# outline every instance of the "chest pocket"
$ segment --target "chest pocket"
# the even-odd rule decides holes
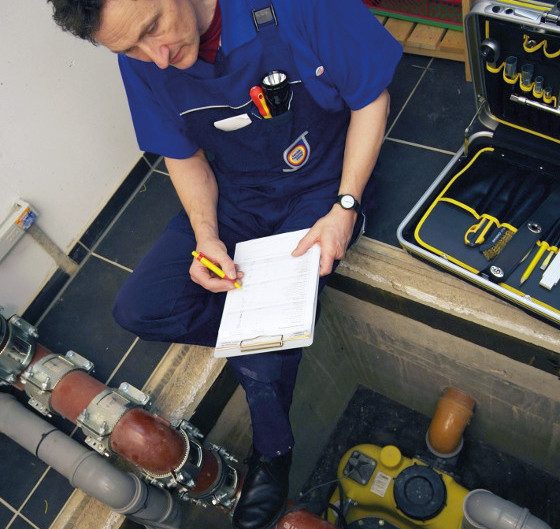
[[[230,172],[247,173],[258,171],[281,171],[283,163],[283,152],[292,142],[297,133],[294,129],[294,113],[292,109],[279,116],[267,119],[261,117],[253,103],[251,102],[240,109],[221,108],[196,111],[197,116],[190,116],[186,118],[190,134],[206,152],[209,159],[217,172],[222,173]],[[221,130],[214,125],[215,122],[233,118],[246,113],[251,121],[248,125],[232,130]]]

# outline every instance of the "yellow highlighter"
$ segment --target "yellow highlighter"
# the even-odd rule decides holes
[[[234,279],[227,277],[223,270],[219,267],[207,257],[203,254],[192,250],[192,255],[205,266],[220,278],[230,280],[234,285],[234,286],[240,289],[241,285]]]

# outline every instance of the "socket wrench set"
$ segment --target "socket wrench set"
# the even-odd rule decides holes
[[[407,251],[502,297],[558,325],[560,320],[560,5],[480,0],[474,4],[465,18],[465,32],[478,112],[466,129],[464,144],[401,223],[397,235],[400,243]],[[476,118],[483,126],[483,130],[470,134]]]

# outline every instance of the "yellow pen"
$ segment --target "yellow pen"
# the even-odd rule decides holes
[[[234,286],[240,289],[241,285],[234,279],[227,277],[223,270],[220,268],[213,262],[207,258],[204,254],[196,252],[197,251],[192,251],[192,255],[205,266],[214,273],[221,278],[226,279],[233,282]]]
[[[544,240],[540,245],[539,249],[531,261],[522,275],[520,279],[520,285],[522,285],[529,277],[540,260],[545,251],[549,246]]]

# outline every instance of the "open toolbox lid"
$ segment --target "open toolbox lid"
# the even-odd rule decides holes
[[[560,144],[560,1],[554,5],[537,2],[524,2],[480,0],[474,3],[471,10],[465,17],[465,33],[475,95],[481,123],[489,129],[495,130],[499,123]]]

